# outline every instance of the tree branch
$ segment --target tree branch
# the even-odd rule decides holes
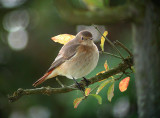
[[[77,84],[74,84],[66,87],[58,88],[44,87],[32,89],[25,89],[19,88],[18,90],[13,93],[13,94],[14,95],[8,96],[8,98],[10,102],[14,102],[21,98],[21,97],[25,95],[38,94],[43,94],[48,95],[60,93],[64,93],[69,92],[74,90],[78,90],[77,86],[75,85]],[[133,67],[133,58],[131,57],[127,57],[129,58],[124,59],[124,61],[118,65],[118,66],[114,68],[109,70],[106,72],[102,74],[97,75],[87,80],[90,81],[89,85],[93,84],[97,82],[108,78],[112,76],[121,72],[125,72],[126,70],[131,68],[132,65]],[[86,82],[85,81],[81,81],[80,83],[82,87],[85,87],[86,86]]]
[[[107,24],[116,23],[122,21],[128,21],[135,17],[136,13],[137,15],[137,11],[135,7],[136,6],[130,5],[132,4],[127,4],[114,7],[107,7],[104,9],[100,9],[91,11],[89,10],[83,9],[79,9],[74,7],[66,0],[54,0],[54,4],[58,11],[58,12],[63,19],[74,24],[84,24],[88,25],[95,24]]]

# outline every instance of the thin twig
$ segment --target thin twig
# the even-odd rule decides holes
[[[127,52],[128,52],[131,57],[133,57],[133,54],[129,51],[127,47],[117,40],[116,39],[115,44],[116,44],[120,46]]]
[[[14,102],[21,98],[21,97],[25,95],[40,94],[50,95],[53,94],[64,93],[69,92],[74,90],[78,90],[77,86],[76,84],[72,84],[74,85],[67,86],[63,88],[58,88],[44,87],[32,89],[19,89],[16,91],[10,96],[8,96],[8,98],[10,102]],[[126,58],[124,62],[120,63],[118,66],[113,68],[109,70],[104,73],[102,73],[93,77],[89,79],[90,83],[88,84],[90,85],[103,80],[108,78],[119,73],[124,72],[132,66],[133,66],[133,58],[129,57],[127,58]],[[78,83],[83,87],[87,86],[86,85],[86,82],[82,81]]]
[[[56,80],[61,86],[63,89],[65,87],[60,80],[56,77]]]
[[[97,28],[94,24],[93,26],[96,28],[94,29],[98,29],[97,30],[101,35],[102,36],[103,36],[110,45],[116,50],[123,60],[124,60],[124,58],[121,54],[120,52],[115,46],[108,38],[104,36],[98,28],[98,26]]]
[[[116,57],[117,58],[121,59],[123,58],[117,55],[106,52],[102,51],[99,51],[100,53],[105,54]]]
[[[90,93],[93,93],[94,90],[100,86],[98,85],[92,89]]]
[[[131,73],[125,72],[124,73],[125,75],[130,77],[130,75],[127,75]]]

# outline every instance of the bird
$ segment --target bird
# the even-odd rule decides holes
[[[82,77],[87,83],[87,79],[84,77],[87,75],[95,68],[98,62],[99,58],[99,52],[97,46],[94,44],[93,39],[92,33],[86,30],[82,30],[71,40],[61,48],[57,56],[53,62],[50,67],[44,75],[33,84],[34,88],[35,87],[39,85],[45,81],[51,78],[58,76],[58,75],[65,76],[70,79],[73,79],[76,83],[79,89],[81,89],[79,83],[75,80]]]

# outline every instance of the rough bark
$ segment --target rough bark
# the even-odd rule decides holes
[[[160,91],[159,93],[160,87],[160,27],[159,29],[160,21],[160,8],[157,4],[152,1],[149,1],[145,0],[147,1],[145,4],[146,8],[145,9],[145,13],[143,21],[141,23],[137,23],[133,25],[134,41],[134,56],[136,75],[135,74],[136,82],[135,80],[136,84],[138,103],[138,107],[139,117],[142,118],[160,118]]]

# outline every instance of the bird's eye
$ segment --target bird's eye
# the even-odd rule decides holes
[[[83,36],[81,39],[84,40]]]

